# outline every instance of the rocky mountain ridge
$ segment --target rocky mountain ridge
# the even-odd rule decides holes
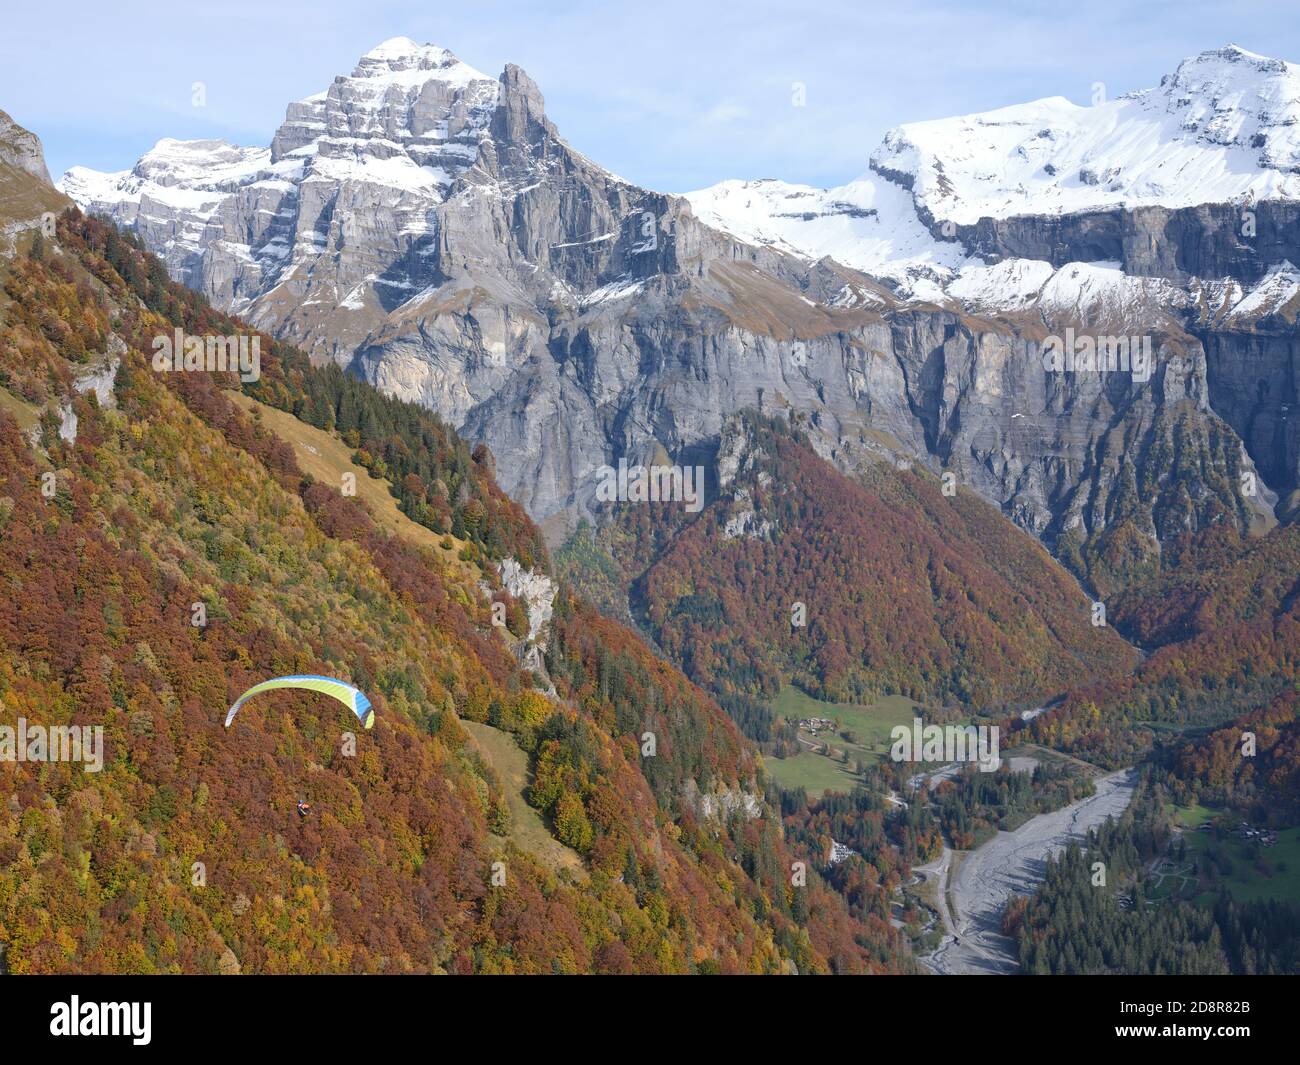
[[[956,473],[1092,580],[1155,560],[1168,537],[1225,519],[1245,529],[1294,511],[1300,440],[1289,413],[1296,401],[1294,199],[1251,200],[1251,239],[1240,240],[1241,203],[1187,203],[1200,195],[1292,197],[1291,66],[1228,48],[1187,61],[1161,88],[1088,109],[1053,100],[983,116],[908,127],[886,139],[867,178],[837,191],[739,182],[682,198],[639,189],[593,163],[560,139],[534,83],[511,65],[493,82],[440,49],[396,38],[367,54],[351,76],[292,106],[268,150],[165,141],[126,175],[70,171],[61,184],[81,205],[135,227],[176,276],[321,359],[335,359],[386,391],[430,406],[495,453],[502,484],[558,537],[590,506],[600,466],[665,452],[681,462],[711,461],[725,418],[741,409],[807,414],[815,447],[847,470],[882,458]],[[1146,336],[1154,362],[1149,376],[1045,370],[1042,342],[1066,331]],[[1222,174],[1172,198],[1146,173],[1123,168],[1099,185],[1079,176],[1120,144],[1144,164],[1157,155],[1132,132],[1154,139],[1170,167],[1216,158]],[[1028,182],[1025,140],[1048,144]],[[1108,535],[1127,545],[1100,567]],[[1006,164],[981,185],[985,156]]]

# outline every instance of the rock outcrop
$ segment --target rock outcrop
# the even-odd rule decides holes
[[[37,136],[16,123],[6,112],[0,110],[0,162],[21,170],[47,185],[51,184],[51,178],[46,166],[41,142]]]
[[[0,254],[11,254],[32,238],[31,231],[38,229],[49,230],[47,215],[55,214],[70,205],[70,200],[52,185],[45,163],[41,142],[36,135],[17,124],[7,113],[0,111]]]

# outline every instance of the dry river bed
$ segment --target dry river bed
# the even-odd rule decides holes
[[[1119,817],[1130,803],[1137,781],[1137,770],[1130,769],[1096,779],[1096,794],[1056,811],[1036,816],[1013,832],[1002,832],[973,852],[955,854],[946,848],[940,860],[915,870],[928,878],[938,877],[939,910],[947,933],[938,949],[921,961],[938,974],[1006,974],[1018,971],[1013,942],[999,933],[1001,913],[1011,895],[1027,895],[1033,892],[1045,873],[1046,859],[1061,852],[1071,840],[1082,840],[1088,831],[1111,817]]]

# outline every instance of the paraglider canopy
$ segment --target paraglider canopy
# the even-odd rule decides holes
[[[231,706],[225,720],[225,727],[229,728],[240,708],[252,697],[266,691],[281,689],[296,689],[316,691],[329,696],[348,707],[363,724],[366,729],[372,728],[374,721],[374,713],[369,700],[358,688],[337,679],[315,675],[296,675],[276,678],[259,683],[248,690]]]

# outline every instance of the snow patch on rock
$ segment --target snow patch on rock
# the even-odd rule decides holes
[[[1292,263],[1285,260],[1270,269],[1266,275],[1242,298],[1227,313],[1226,320],[1234,322],[1255,320],[1281,312],[1290,306],[1290,318],[1294,321],[1296,308],[1291,306],[1300,294],[1300,273]]]

